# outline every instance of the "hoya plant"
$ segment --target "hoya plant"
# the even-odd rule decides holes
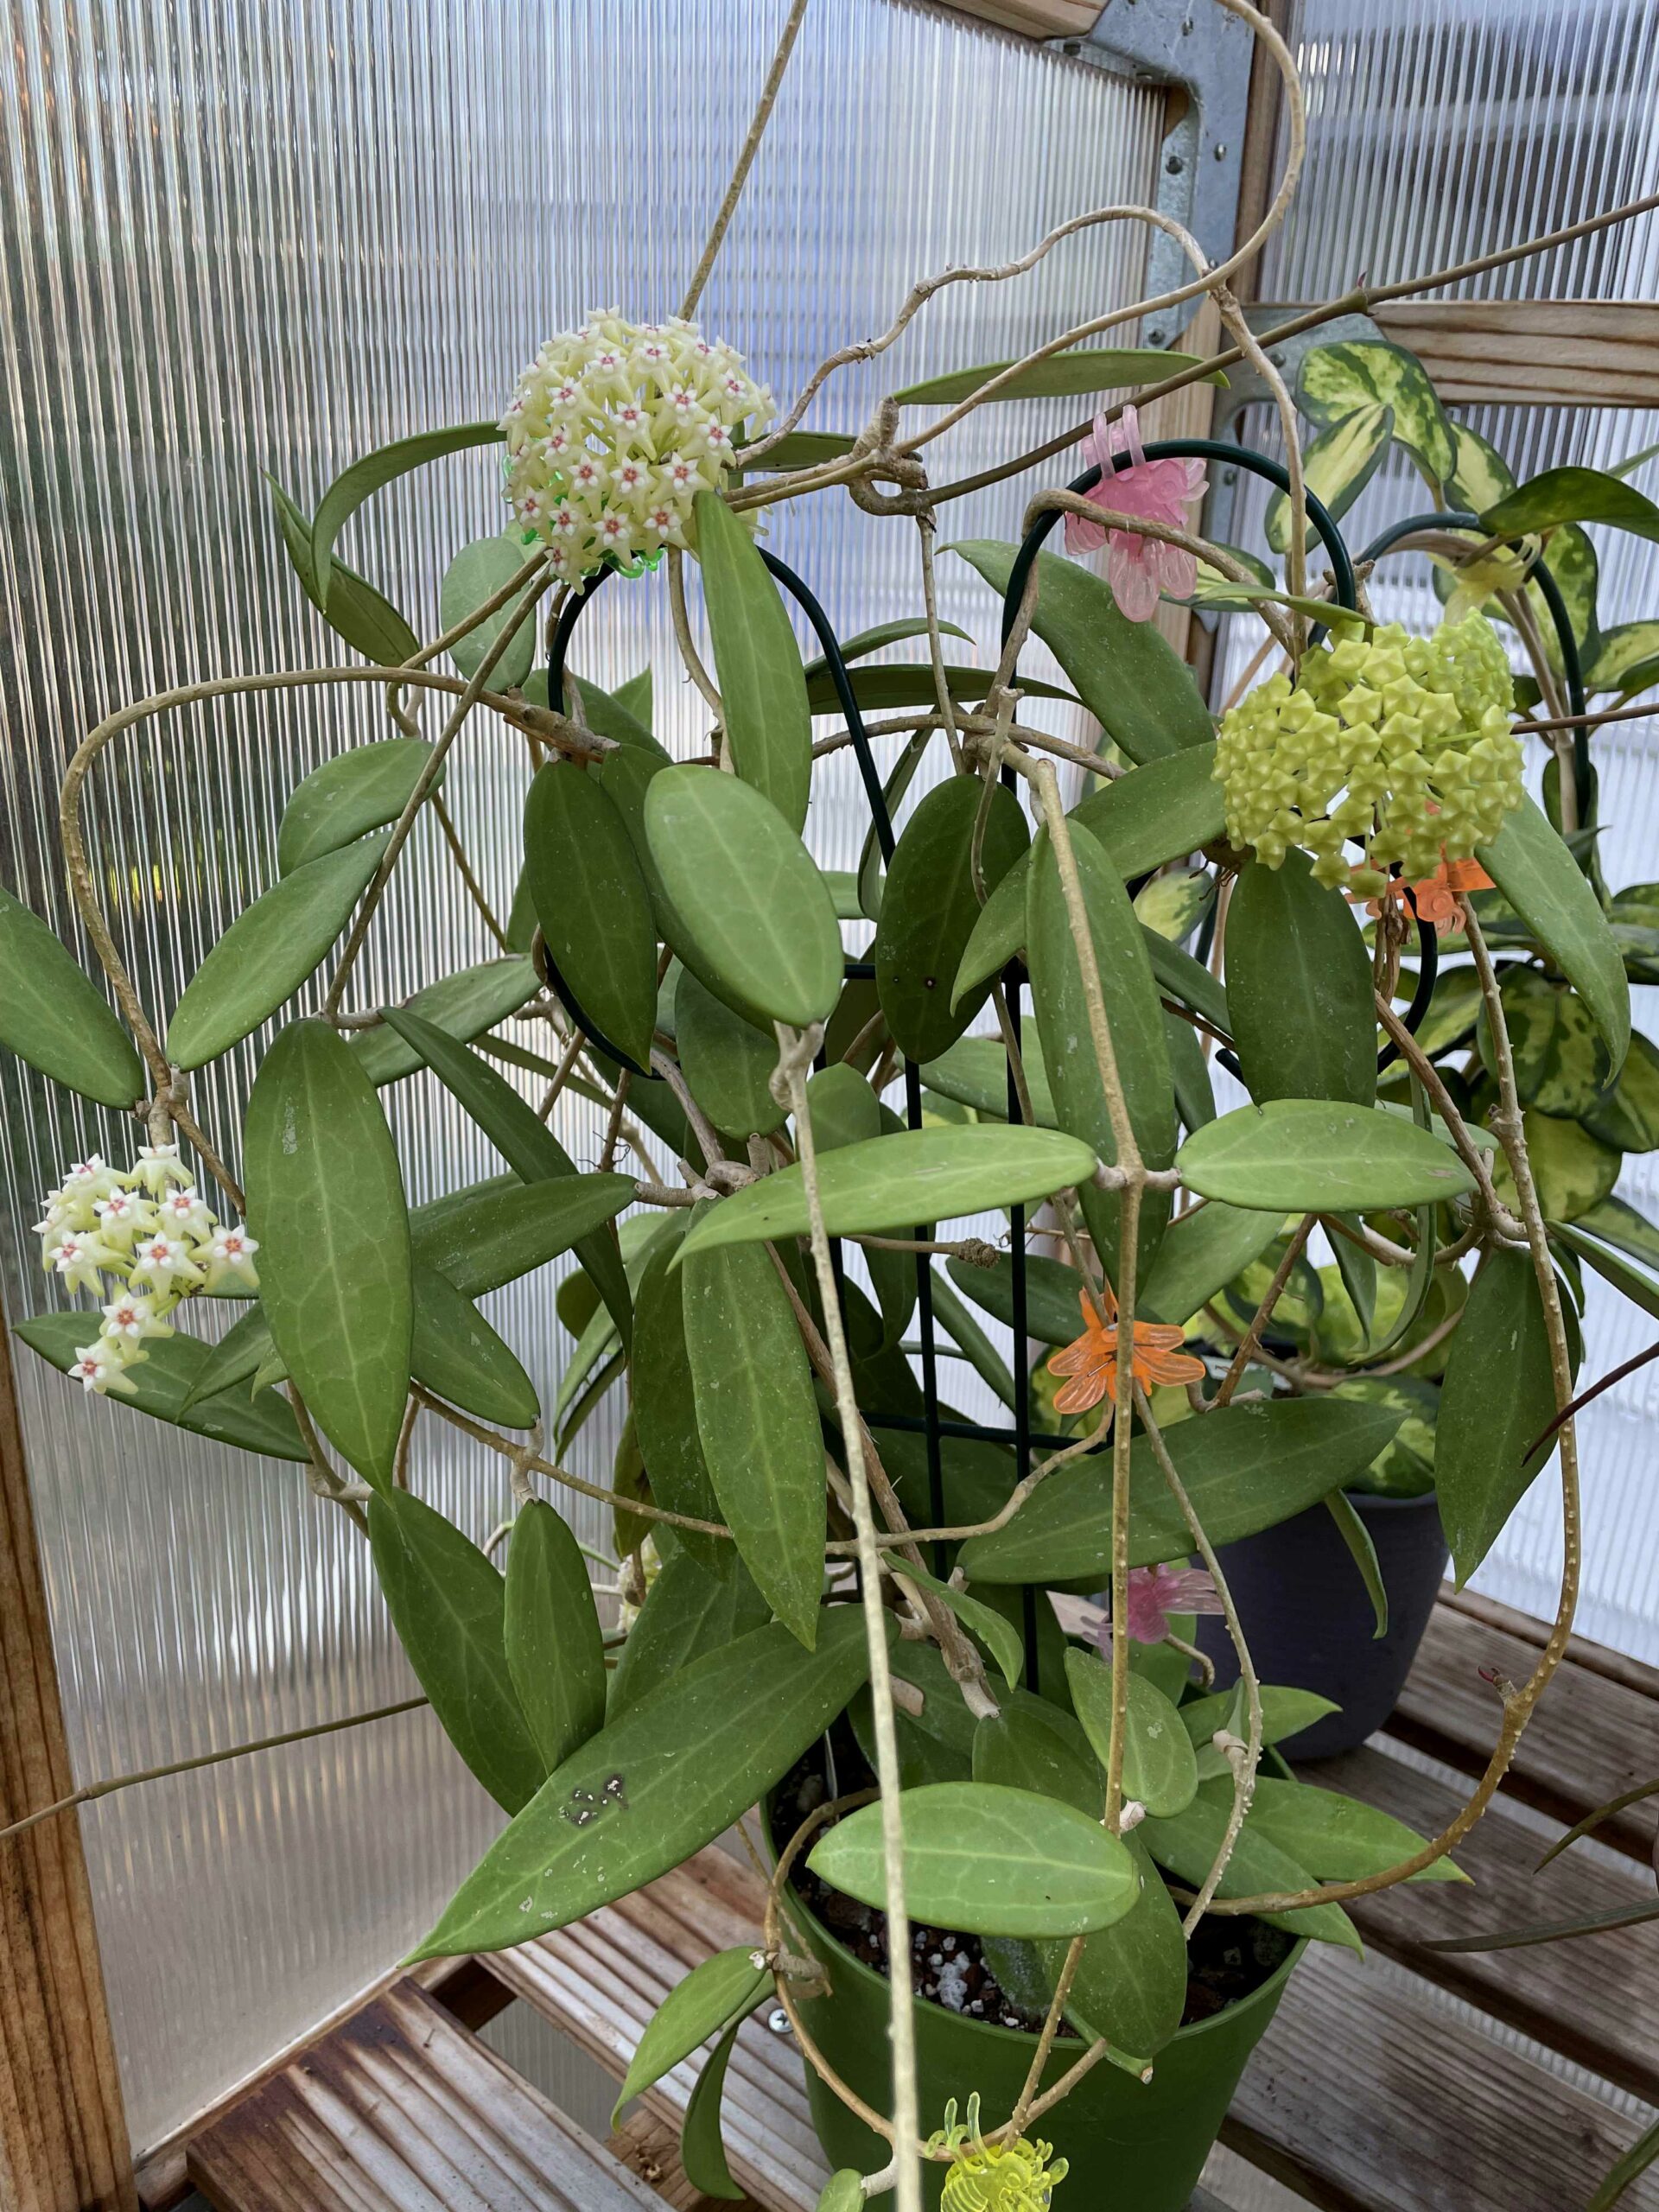
[[[1309,349],[1293,398],[1226,286],[1281,213],[1300,160],[1300,91],[1278,35],[1234,0],[1285,73],[1294,129],[1286,186],[1245,253],[1173,296],[1216,298],[1232,341],[1216,359],[1089,345],[1146,302],[1052,334],[1029,355],[894,392],[856,436],[798,428],[834,369],[883,353],[940,283],[1019,273],[957,270],[918,286],[886,334],[826,361],[781,416],[734,345],[692,320],[717,235],[676,316],[606,310],[542,346],[499,419],[408,437],[347,467],[309,513],[273,485],[276,519],[303,591],[362,664],[195,684],[121,710],[79,746],[61,790],[67,878],[108,991],[17,901],[0,902],[0,1039],[44,1076],[136,1125],[46,1194],[39,1236],[54,1304],[20,1334],[110,1405],[294,1465],[365,1537],[397,1633],[454,1747],[508,1817],[416,1956],[497,1950],[556,1930],[657,1878],[753,1815],[769,1885],[762,1936],[691,1973],[645,2033],[622,2094],[644,2091],[711,2039],[682,2145],[696,2186],[734,2196],[719,2110],[734,2036],[756,2006],[781,2005],[804,2054],[836,2212],[877,2196],[1012,2211],[1044,2205],[1070,2165],[1145,2212],[1185,2205],[1245,2060],[1306,1942],[1357,1946],[1349,1901],[1405,1880],[1447,1880],[1563,1650],[1575,1600],[1579,1478],[1572,1418],[1584,1267],[1659,1316],[1659,1231],[1611,1195],[1623,1154],[1659,1143],[1659,1053],[1630,1033],[1628,978],[1659,973],[1659,887],[1606,889],[1596,858],[1592,693],[1625,699],[1659,677],[1659,625],[1599,631],[1590,521],[1659,536],[1659,512],[1618,476],[1556,468],[1517,486],[1496,452],[1446,416],[1417,362],[1377,339]],[[1355,1555],[1354,1606],[1386,1604],[1354,1490],[1433,1484],[1462,1578],[1557,1450],[1568,1566],[1556,1625],[1531,1677],[1506,1689],[1488,1771],[1437,1838],[1293,1775],[1274,1751],[1322,1708],[1254,1668],[1219,1551],[1323,1502]],[[390,724],[301,780],[271,826],[270,876],[167,1010],[141,1003],[80,823],[98,757],[181,703],[307,683],[368,686]],[[1016,537],[949,549],[984,586],[982,636],[947,655],[933,575],[938,512],[969,485],[931,480],[931,442],[982,404],[1069,392],[1091,400],[1071,485],[1032,496]],[[454,555],[429,644],[340,554],[341,531],[381,486],[470,449],[502,483],[504,528]],[[808,586],[766,550],[767,510],[846,486],[874,529],[917,532],[916,613],[840,639]],[[429,979],[403,1005],[363,1004],[353,982],[423,819],[436,821],[502,950],[454,970],[432,925]],[[584,673],[582,619],[598,593],[666,597],[705,736],[678,759],[656,736],[649,672],[609,694]],[[443,805],[445,764],[477,717],[517,751],[518,885],[486,885]],[[498,1173],[412,1207],[383,1096],[400,1082],[441,1086],[499,1154]],[[1136,404],[1244,363],[1276,413],[1281,455],[1145,438]],[[446,1423],[499,1476],[505,1560],[420,1497],[408,1445],[417,1419]],[[1264,628],[1255,669],[1215,715],[1153,618],[1171,602],[1236,609]],[[569,1345],[552,1404],[478,1301],[555,1262]],[[1392,440],[1426,479],[1426,510],[1354,557],[1339,524]],[[1208,463],[1224,455],[1274,486],[1262,547],[1212,543],[1197,515]],[[861,867],[829,874],[814,859],[824,760],[850,747],[869,818]],[[1377,620],[1369,595],[1384,557],[1416,547],[1436,561],[1449,605],[1432,636]],[[556,1499],[573,1490],[611,1507],[616,1584],[601,1597]],[[239,1126],[209,1127],[196,1077],[253,1038],[259,1061]],[[621,1415],[609,1484],[573,1471],[573,1441],[602,1405]],[[567,1090],[600,1109],[598,1164],[577,1167],[550,1125]],[[1217,1689],[1192,1638],[1198,1613],[1224,1620],[1239,1681]],[[1523,782],[1526,734],[1548,741],[1541,806]],[[1020,673],[1033,634],[1065,683]],[[1040,726],[1059,699],[1086,737]],[[1249,1095],[1218,1111],[1217,1065]]]

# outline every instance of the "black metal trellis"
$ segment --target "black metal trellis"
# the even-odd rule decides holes
[[[1012,1319],[1015,1344],[1015,1399],[1011,1428],[944,1417],[938,1409],[937,1337],[929,1255],[917,1253],[917,1305],[924,1382],[924,1414],[869,1413],[869,1426],[924,1436],[931,1511],[934,1526],[945,1523],[943,1443],[957,1438],[1014,1446],[1015,1484],[1029,1477],[1033,1448],[1058,1449],[1077,1440],[1033,1430],[1020,1348],[1027,1340],[1028,1300],[1025,1207],[1010,1208]],[[851,744],[884,865],[891,861],[897,842],[882,782],[839,640],[822,606],[800,576],[762,548],[766,568],[801,607],[819,644]],[[1146,459],[1201,458],[1244,468],[1287,491],[1289,480],[1281,462],[1220,440],[1159,441],[1145,448]],[[564,664],[576,624],[611,570],[601,568],[563,607],[549,645],[549,705],[563,710]],[[1328,556],[1338,606],[1352,610],[1357,606],[1354,564],[1335,521],[1316,496],[1306,495],[1307,515]],[[1007,644],[1039,550],[1061,517],[1057,510],[1039,518],[1019,547],[1004,596],[1001,636]],[[1564,668],[1575,712],[1582,712],[1583,686],[1577,651],[1559,588],[1541,562],[1535,570],[1561,639]],[[1427,1013],[1435,979],[1439,937],[1432,925],[1417,917],[1421,956],[1417,986],[1404,1026],[1414,1033]],[[1414,518],[1385,533],[1361,557],[1373,561],[1402,535],[1427,526],[1478,527],[1478,518],[1454,513]],[[579,1027],[609,1058],[645,1074],[595,1030],[549,962],[547,978]],[[1037,1592],[1022,1586],[1025,1679],[1033,1688],[1038,1675]],[[1017,956],[1001,975],[1011,1035],[1019,1049],[1025,967]],[[903,1060],[907,1124],[912,1130],[922,1126],[921,1070],[906,1058]],[[1587,742],[1581,728],[1576,749],[1581,804],[1587,791]],[[870,979],[875,971],[868,959],[844,958],[843,977]],[[1096,467],[1072,480],[1071,491],[1086,496],[1106,474]],[[830,1240],[837,1290],[845,1280],[841,1241]],[[1020,1101],[1010,1065],[1007,1102],[1009,1121],[1020,1118]],[[1397,1056],[1392,1043],[1379,1057],[1379,1071]],[[1217,1057],[1236,1074],[1236,1057],[1224,1049]],[[935,1551],[935,1567],[944,1574],[943,1546]]]

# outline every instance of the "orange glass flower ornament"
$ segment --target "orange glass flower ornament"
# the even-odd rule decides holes
[[[1068,1378],[1054,1398],[1056,1411],[1065,1415],[1084,1412],[1114,1396],[1119,1335],[1116,1303],[1110,1286],[1103,1286],[1098,1294],[1103,1320],[1086,1289],[1079,1294],[1084,1334],[1048,1358],[1048,1372]],[[1179,1326],[1136,1320],[1132,1326],[1131,1364],[1135,1379],[1147,1391],[1159,1385],[1181,1385],[1201,1379],[1206,1370],[1201,1360],[1181,1351],[1185,1332]]]

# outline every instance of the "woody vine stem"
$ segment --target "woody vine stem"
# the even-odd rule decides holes
[[[743,484],[728,503],[745,511],[842,485],[868,512],[912,518],[919,529],[935,709],[896,728],[944,728],[957,766],[990,787],[1005,767],[1028,785],[1055,857],[1115,1155],[1098,1179],[1118,1197],[1116,1298],[1125,1318],[1135,1314],[1138,1236],[1146,1194],[1173,1189],[1175,1172],[1147,1167],[1131,1121],[1068,820],[1050,751],[1076,760],[1078,750],[1020,727],[1017,661],[1036,607],[1034,569],[982,707],[975,712],[952,700],[932,582],[932,539],[941,504],[1049,458],[1077,433],[962,482],[931,487],[922,455],[931,442],[1037,363],[1143,314],[1207,295],[1235,338],[1232,346],[1142,392],[1142,404],[1243,358],[1266,377],[1286,436],[1293,597],[1304,596],[1305,491],[1294,410],[1266,353],[1275,339],[1386,298],[1440,285],[1658,206],[1659,194],[1475,264],[1342,296],[1255,340],[1230,289],[1281,222],[1295,190],[1306,141],[1303,96],[1289,48],[1250,0],[1219,0],[1263,45],[1284,83],[1288,149],[1284,171],[1262,223],[1234,256],[1212,269],[1193,240],[1155,209],[1131,205],[1096,209],[1068,220],[1004,267],[949,270],[917,283],[885,333],[834,353],[809,377],[788,416],[744,458],[750,471],[791,432],[837,368],[884,354],[936,294],[952,283],[1001,283],[1029,270],[1062,239],[1099,223],[1132,222],[1176,237],[1196,271],[1187,284],[1082,321],[997,373],[925,429],[899,438],[896,405],[884,402],[848,457]],[[323,1017],[341,1031],[379,1020],[346,1008],[346,993],[385,893],[448,752],[480,707],[525,745],[533,767],[546,754],[601,763],[615,749],[581,714],[532,705],[489,680],[521,620],[544,611],[556,579],[538,554],[463,621],[402,664],[283,671],[184,686],[111,715],[82,741],[64,776],[60,814],[65,865],[79,913],[143,1058],[152,1093],[141,1111],[154,1143],[176,1128],[235,1206],[243,1195],[225,1150],[202,1126],[118,951],[86,852],[81,811],[88,774],[105,747],[174,710],[213,700],[340,684],[380,685],[395,727],[416,726],[410,694],[452,702],[429,762],[397,819],[327,986]],[[869,1657],[892,1988],[893,2113],[878,2126],[894,2147],[891,2168],[865,2179],[866,2194],[894,2187],[900,2212],[918,2212],[923,2139],[916,2082],[898,1758],[887,1641],[888,1592],[939,1645],[961,1694],[977,1714],[995,1706],[976,1654],[944,1605],[906,1573],[927,1542],[986,1535],[1007,1526],[1040,1482],[1091,1441],[1052,1453],[995,1515],[972,1523],[911,1528],[858,1411],[804,1090],[818,1035],[779,1026],[774,1093],[793,1118],[823,1329],[795,1301],[811,1361],[834,1394],[844,1465],[835,1472],[854,1533],[830,1538],[826,1559],[856,1558]],[[1555,1624],[1529,1680],[1506,1694],[1500,1734],[1479,1785],[1440,1835],[1385,1872],[1279,1895],[1217,1897],[1249,1805],[1263,1744],[1260,1685],[1224,1578],[1134,1370],[1130,1325],[1116,1338],[1111,1459],[1111,1586],[1114,1620],[1128,1618],[1130,1437],[1137,1418],[1193,1542],[1215,1579],[1245,1687],[1246,1736],[1222,1743],[1235,1786],[1225,1834],[1189,1914],[1280,1912],[1368,1895],[1423,1871],[1462,1840],[1491,1801],[1538,1700],[1567,1647],[1580,1578],[1579,1468],[1572,1421],[1560,1433],[1565,1564]],[[1493,1245],[1524,1240],[1539,1284],[1558,1409],[1572,1402],[1570,1348],[1526,1144],[1503,997],[1473,910],[1461,907],[1495,1051],[1500,1105],[1494,1125],[1515,1185],[1515,1211],[1501,1205],[1483,1154],[1444,1085],[1383,1001],[1379,1015],[1424,1084],[1478,1185],[1471,1234]],[[587,1481],[416,1385],[410,1401],[508,1460],[518,1484],[537,1474],[654,1522],[729,1541],[729,1528]],[[528,1010],[550,1029],[560,1049],[543,1118],[575,1069],[609,1116],[611,1142],[634,1141],[626,1074],[611,1081],[550,994]],[[1084,1940],[1071,1941],[1016,2109],[989,2141],[1013,2142],[1104,2053],[1094,2041],[1058,2085],[1039,2094]],[[772,111],[807,4],[795,0],[741,158],[685,300],[688,312],[708,277]],[[1063,510],[1185,547],[1235,581],[1249,575],[1231,553],[1194,534],[1062,493],[1041,494],[1027,518]],[[1129,1695],[1128,1635],[1113,1636],[1112,1736],[1101,1822],[1116,1834],[1138,1816],[1122,1791]],[[641,1204],[678,1207],[743,1187],[769,1163],[725,1160],[710,1131],[703,1169],[673,1188],[649,1176],[637,1185]],[[675,631],[688,677],[709,706],[715,747],[724,757],[720,698],[693,639],[677,549],[668,563]],[[335,1469],[290,1382],[317,1490],[359,1520],[365,1486]],[[1199,1414],[1226,1405],[1287,1283],[1299,1247],[1292,1245],[1218,1394]],[[466,682],[433,673],[425,664],[506,612]],[[1266,607],[1274,642],[1295,661],[1306,626],[1301,609]],[[446,816],[443,834],[470,894],[499,937],[458,834]],[[1367,1248],[1386,1265],[1408,1264],[1412,1255],[1363,1230]],[[808,2044],[810,2056],[842,2096],[878,2123]],[[790,1966],[775,1955],[780,1993],[792,2008]],[[1024,1081],[1000,999],[1016,1082]]]

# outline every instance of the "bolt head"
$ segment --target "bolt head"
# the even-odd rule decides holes
[[[768,2012],[766,2024],[769,2031],[776,2035],[787,2035],[791,2031],[788,2015],[781,2006],[775,2006]]]
[[[1184,166],[1182,159],[1179,155],[1173,154],[1166,157],[1165,165],[1167,175],[1174,175],[1180,174]]]
[[[1224,161],[1228,157],[1229,149],[1225,143],[1217,143],[1213,149],[1214,158],[1218,162]]]

